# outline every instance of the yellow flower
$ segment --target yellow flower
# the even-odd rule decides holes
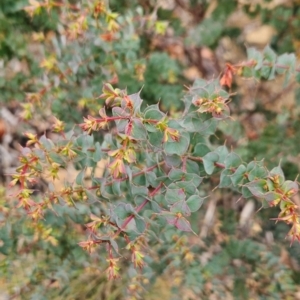
[[[126,174],[125,164],[124,163],[122,159],[118,158],[117,158],[110,163],[108,167],[109,168],[111,173],[113,177],[113,178],[117,178],[121,177],[122,174]]]

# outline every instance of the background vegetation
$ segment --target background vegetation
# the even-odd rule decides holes
[[[66,123],[66,130],[80,130],[73,125],[81,123],[84,115],[96,115],[104,100],[99,99],[104,81],[132,93],[140,90],[145,105],[158,103],[163,111],[176,114],[183,105],[182,99],[185,88],[198,78],[217,78],[224,69],[226,61],[235,64],[247,60],[247,48],[253,46],[262,51],[268,43],[278,54],[294,52],[299,59],[300,29],[300,1],[227,0],[203,1],[184,0],[156,1],[57,1],[51,2],[14,0],[2,0],[0,4],[0,104],[1,174],[2,182],[0,193],[0,293],[9,299],[294,299],[300,299],[299,278],[300,269],[299,246],[296,242],[291,247],[285,237],[289,227],[283,224],[276,225],[269,219],[276,216],[276,208],[256,212],[261,206],[254,199],[238,201],[239,196],[227,189],[211,193],[199,212],[193,214],[190,222],[201,239],[173,230],[167,230],[161,238],[163,242],[153,248],[154,255],[145,268],[146,277],[125,264],[124,273],[119,281],[108,281],[103,271],[105,263],[101,251],[90,255],[77,245],[85,235],[86,207],[79,203],[76,210],[73,206],[57,208],[58,217],[50,213],[37,225],[18,207],[7,190],[8,175],[18,165],[17,156],[28,140],[22,133],[29,131],[41,136],[45,132],[55,139],[50,130],[53,123],[53,115]],[[234,121],[223,124],[210,141],[212,145],[223,144],[233,148],[245,161],[265,158],[265,163],[270,169],[280,162],[287,178],[293,181],[299,172],[299,117],[300,109],[299,76],[285,85],[283,77],[271,82],[238,76],[231,87],[237,94],[232,96],[230,107]],[[209,191],[218,184],[218,178],[212,177],[206,184]],[[61,183],[75,170],[71,168],[60,173]],[[46,176],[36,189],[42,190],[49,180]],[[97,137],[100,141],[103,137],[102,131]],[[295,202],[300,204],[296,194]]]

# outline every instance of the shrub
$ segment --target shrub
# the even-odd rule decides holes
[[[197,80],[184,98],[185,108],[180,117],[168,116],[160,110],[158,105],[150,105],[143,109],[140,94],[127,95],[126,90],[115,89],[109,84],[105,84],[100,98],[105,98],[105,106],[99,109],[99,117],[87,116],[79,126],[87,133],[75,134],[73,130],[65,134],[63,122],[56,119],[52,130],[61,136],[52,141],[44,135],[39,138],[35,134],[27,133],[29,147],[24,148],[18,173],[14,174],[11,186],[19,183],[18,206],[23,207],[34,220],[43,218],[45,210],[51,209],[55,212],[54,205],[75,205],[79,201],[87,204],[91,211],[91,222],[85,225],[90,233],[87,241],[81,242],[80,246],[90,252],[99,244],[104,244],[108,252],[108,274],[110,278],[118,277],[118,260],[115,256],[124,247],[132,253],[132,261],[135,267],[142,267],[144,263],[144,254],[140,251],[141,243],[150,243],[151,232],[155,229],[159,231],[167,225],[174,226],[182,231],[194,232],[187,218],[200,208],[206,196],[201,184],[204,178],[212,175],[221,170],[219,188],[230,187],[244,198],[256,197],[262,201],[262,207],[279,206],[281,211],[277,220],[292,224],[288,234],[292,241],[300,240],[297,207],[292,198],[298,191],[297,181],[286,180],[280,166],[268,171],[262,161],[243,162],[239,156],[224,145],[211,150],[209,138],[223,122],[227,122],[230,116],[229,105],[230,94],[221,86],[231,86],[233,74],[237,72],[258,78],[274,79],[275,74],[284,72],[288,81],[295,71],[295,56],[285,54],[277,58],[274,52],[267,47],[263,54],[249,48],[249,61],[237,66],[227,65],[221,80],[206,81],[201,79]],[[30,187],[45,173],[53,180],[57,179],[59,169],[67,167],[72,161],[80,170],[74,182],[67,183],[63,189],[56,191],[51,183],[40,200],[33,201],[32,195],[35,191]],[[102,177],[95,176],[97,164],[103,160],[107,166]],[[97,141],[92,133],[110,129],[104,136],[102,142]],[[86,186],[85,181],[88,172],[91,184]]]
[[[251,240],[223,239],[221,250],[203,267],[198,263],[205,248],[193,234],[198,233],[199,221],[197,212],[216,187],[233,191],[233,195],[245,199],[258,198],[263,208],[276,206],[280,211],[278,217],[273,219],[289,225],[288,235],[291,243],[299,239],[299,217],[294,198],[298,191],[297,179],[286,180],[280,164],[269,171],[262,160],[245,161],[222,141],[214,138],[230,127],[232,102],[237,100],[234,76],[265,81],[284,75],[286,84],[299,77],[295,54],[278,55],[268,46],[262,53],[252,48],[247,49],[248,58],[244,63],[227,64],[219,79],[197,79],[187,90],[181,103],[180,83],[187,82],[180,77],[180,64],[165,53],[153,52],[147,47],[147,38],[138,39],[133,24],[137,20],[142,23],[140,30],[147,36],[165,33],[166,21],[153,20],[136,9],[134,16],[124,3],[118,16],[101,2],[89,3],[85,1],[80,9],[76,5],[34,1],[25,9],[32,14],[50,12],[61,27],[57,34],[68,39],[64,45],[52,32],[47,36],[39,36],[45,43],[48,54],[42,61],[31,79],[36,84],[27,86],[27,103],[23,105],[23,120],[28,121],[41,115],[48,120],[53,113],[52,131],[46,134],[26,133],[27,142],[20,157],[20,164],[9,186],[19,189],[14,195],[16,206],[25,210],[29,218],[19,219],[13,226],[14,230],[3,229],[5,244],[0,250],[8,255],[11,248],[10,236],[24,221],[28,225],[28,243],[35,233],[38,237],[32,244],[37,252],[43,246],[56,264],[63,260],[71,278],[81,278],[75,274],[89,258],[76,244],[91,254],[92,261],[104,263],[108,279],[116,279],[127,270],[131,283],[125,283],[127,293],[137,297],[159,274],[172,275],[176,283],[173,287],[181,292],[191,286],[196,296],[205,297],[209,294],[208,282],[216,288],[216,295],[225,297],[228,292],[217,283],[227,274],[237,272],[247,272],[251,275],[249,280],[235,278],[232,287],[230,276],[226,287],[240,297],[254,296],[242,286],[250,287],[263,277],[259,264],[268,264],[270,280],[255,287],[271,297],[290,295],[295,292],[292,275],[288,270],[280,273],[279,253],[267,252],[265,257],[266,246]],[[187,39],[192,39],[198,47],[204,45],[213,47],[224,32],[223,24],[230,13],[236,8],[235,2],[219,1],[223,6],[188,34]],[[63,169],[71,170],[74,179],[66,178],[64,187],[56,185]],[[200,42],[194,38],[198,31],[203,32],[217,18],[219,22],[212,29],[212,34],[202,34]],[[32,277],[33,283],[39,276],[46,277],[51,268],[40,275],[43,265]],[[46,188],[38,193],[38,183],[46,177]],[[57,272],[50,276],[50,280],[60,280],[63,276]],[[144,79],[147,86],[135,94],[129,93],[134,89],[139,90]],[[224,231],[228,233],[231,225],[224,220]],[[103,85],[102,93],[99,97],[99,85],[104,80],[108,82]],[[123,87],[127,84],[127,90],[116,87],[118,79]],[[159,97],[164,98],[160,104],[152,104]],[[85,240],[79,241],[85,230],[87,236]],[[92,46],[84,52],[86,42]],[[148,98],[145,104],[142,100],[143,94]],[[140,59],[140,55],[148,55],[147,59]],[[20,237],[15,233],[15,244]],[[160,10],[158,14],[164,15],[166,11]],[[79,121],[83,112],[85,120]],[[82,122],[78,127],[73,123]],[[56,52],[54,56],[51,42]],[[99,40],[99,27],[102,33]]]

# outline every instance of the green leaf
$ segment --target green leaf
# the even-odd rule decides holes
[[[178,181],[177,183],[176,181],[176,186],[178,186],[178,187],[183,189],[185,193],[190,194],[194,194],[196,191],[196,187],[193,183],[192,181]]]
[[[255,70],[259,70],[262,66],[263,62],[263,57],[262,53],[261,53],[254,48],[247,48],[247,54],[248,60],[254,60],[256,63]]]
[[[182,180],[182,179],[185,174],[185,172],[184,172],[180,169],[173,169],[175,168],[171,169],[168,175],[169,179],[173,181],[175,181]]]
[[[183,189],[176,186],[175,184],[171,184],[167,189],[165,196],[166,201],[169,203],[174,203],[183,200],[185,200],[186,195],[185,194]]]
[[[248,162],[247,168],[247,172],[249,172],[256,166],[258,166],[256,165],[260,162],[252,161],[249,163]]]
[[[190,216],[191,212],[190,209],[185,200],[180,200],[182,201],[179,201],[170,206],[170,211],[173,213],[181,213],[185,216]]]
[[[242,165],[240,165],[236,170],[230,177],[233,184],[235,186],[242,184],[244,183],[245,177],[244,176],[247,171],[247,170],[246,166]]]
[[[288,192],[289,197],[297,193],[299,189],[299,187],[297,183],[298,182],[288,180],[283,183],[282,188],[285,194],[287,194]]]
[[[131,183],[129,183],[129,187],[131,190],[132,195],[134,196],[138,195],[143,196],[148,196],[148,190],[146,186],[137,186]]]
[[[219,156],[219,158],[218,162],[223,163],[224,163],[225,160],[229,152],[228,151],[227,147],[223,145],[224,146],[221,146],[214,150],[214,152],[218,154]]]
[[[278,204],[276,203],[279,202],[281,198],[281,195],[275,192],[269,192],[265,194],[264,197],[264,198],[268,203],[272,204],[272,201],[274,204]]]
[[[157,202],[153,201],[151,201],[150,204],[152,210],[156,213],[160,213],[162,210],[162,209]]]
[[[157,177],[155,173],[153,172],[148,172],[146,173],[145,174],[146,181],[147,186],[157,186],[158,184]]]
[[[95,167],[97,163],[92,159],[92,154],[91,152],[89,156],[87,155],[80,161],[81,165],[86,167],[90,167],[94,168]]]
[[[80,135],[79,135],[77,139],[75,140],[74,145],[80,147],[82,152],[85,153],[87,153],[88,149],[93,148],[94,146],[94,139],[93,135],[88,135],[85,133]]]
[[[66,131],[65,136],[66,140],[71,140],[74,135],[74,130],[71,130],[67,132]]]
[[[93,154],[93,159],[95,162],[99,162],[101,160],[102,156],[101,146],[99,142],[96,142],[95,145],[95,150]]]
[[[274,182],[268,178],[267,177],[267,181],[266,179],[268,188],[269,191],[273,191],[275,188]]]
[[[149,143],[153,146],[159,148],[162,146],[163,138],[163,133],[159,131],[157,132],[150,132],[148,133],[149,139]]]
[[[231,175],[231,171],[227,169],[224,169],[221,173],[220,177],[220,181],[219,186],[220,188],[229,187],[232,183],[230,176]]]
[[[88,199],[87,203],[90,204],[94,204],[92,203],[98,202],[98,200],[95,194],[88,190],[85,190],[86,196],[87,194]]]
[[[202,143],[198,143],[195,147],[193,152],[193,156],[202,157],[206,155],[207,153],[211,152],[211,151],[207,145]]]
[[[191,198],[190,196],[186,202],[191,212],[195,212],[199,210],[203,203],[204,199],[197,195],[192,195]]]
[[[235,153],[231,152],[232,153],[229,153],[224,162],[227,169],[232,168],[238,168],[242,163],[242,161],[240,157]]]
[[[254,196],[260,198],[264,198],[265,194],[269,191],[265,188],[267,187],[267,183],[266,180],[260,179],[258,179],[246,184],[247,187]]]
[[[51,140],[45,137],[47,136],[43,135],[42,135],[39,140],[39,141],[44,148],[49,151],[53,149],[55,146],[52,140]]]
[[[187,160],[186,165],[186,169],[188,173],[198,174],[200,173],[199,166],[197,162],[191,160]],[[201,163],[201,167],[203,168],[203,166]]]
[[[251,192],[247,186],[243,186],[242,189],[242,194],[243,198],[247,199],[248,198],[252,197],[253,196]]]
[[[285,85],[286,86],[290,79],[293,74],[294,76],[296,65],[296,57],[294,53],[291,54],[285,53],[278,57],[277,62],[276,71],[279,75],[280,74],[286,73],[284,86]],[[288,69],[284,68],[285,66],[289,68]]]
[[[119,250],[117,242],[113,239],[111,237],[110,242],[110,243],[113,248],[116,252],[116,253],[120,253],[117,251]]]
[[[280,166],[276,166],[278,167],[275,167],[271,170],[269,174],[272,176],[277,176],[275,175],[279,176],[279,183],[280,185],[283,184],[284,180],[285,182],[285,177],[283,172]]]
[[[184,111],[184,115],[185,115],[190,111],[191,111],[192,104],[193,98],[194,100],[194,96],[190,94],[186,95],[185,94],[183,100],[185,108]],[[184,125],[182,126],[185,127]],[[183,122],[184,123],[184,119]]]
[[[219,121],[215,118],[210,118],[202,123],[202,126],[198,128],[198,132],[205,136],[209,136],[215,133]]]
[[[167,206],[168,204],[167,202],[164,194],[158,194],[153,198],[155,200],[152,200],[156,202],[161,206]]]
[[[111,187],[112,187],[112,191],[114,195],[120,196],[122,193],[120,185],[121,182],[119,181],[114,181]]]
[[[142,122],[138,119],[134,119],[132,122],[132,127],[131,136],[134,138],[138,140],[143,140],[147,139],[147,132],[145,127]]]
[[[193,231],[189,222],[183,217],[179,217],[172,215],[164,214],[164,216],[166,219],[168,224],[175,226],[177,228],[182,231],[189,232],[193,232]]]
[[[176,167],[180,166],[180,165],[182,162],[182,160],[180,156],[178,155],[165,155],[164,158],[166,165],[170,167]]]
[[[192,103],[195,104],[199,98],[208,99],[210,98],[210,94],[208,90],[205,88],[208,86],[208,82],[207,81],[204,88],[204,86],[202,87],[192,88],[191,91],[194,96],[192,100]]]
[[[194,173],[187,173],[184,177],[184,180],[187,181],[191,182],[195,187],[198,187],[202,181],[204,179],[199,176],[195,174],[196,173],[198,173],[196,172]]]
[[[198,89],[199,88],[205,88],[203,87],[207,86],[207,80],[201,78],[197,78],[196,80],[195,78],[194,84],[193,82],[192,88],[191,90],[193,91]]]
[[[139,233],[143,233],[144,232],[146,228],[146,224],[143,218],[137,217],[135,217],[135,219],[136,227]]]
[[[112,205],[110,210],[110,214],[111,216],[116,222],[119,227],[121,227],[125,219],[129,216],[136,213],[135,212],[134,209],[131,204],[127,203],[120,203],[117,205]],[[126,230],[125,228],[124,230]]]
[[[137,176],[133,178],[132,179],[133,184],[135,184],[137,186],[146,186],[146,179],[145,174],[141,174],[140,176]]]
[[[189,133],[185,132],[180,132],[180,136],[178,141],[175,141],[169,140],[165,143],[164,144],[164,149],[166,153],[166,154],[171,155],[173,154],[182,155],[186,153],[189,146],[190,141],[190,137]]]
[[[137,93],[129,95],[129,97],[133,104],[134,114],[135,115],[139,113],[140,112],[140,108],[142,104],[143,101],[140,96],[140,92],[138,93]]]
[[[248,177],[249,181],[254,181],[252,180],[263,178],[267,176],[267,171],[265,167],[257,165],[255,165],[253,169],[248,173]]]
[[[62,157],[62,156],[56,153],[52,152],[49,155],[49,156],[53,162],[60,164],[62,166],[66,165],[65,164],[65,162]]]
[[[216,130],[219,120],[215,119],[217,118],[212,118],[210,114],[206,114],[194,111],[193,113],[189,114],[189,117],[191,117],[194,119],[198,119],[198,120],[195,126],[197,126],[195,132],[203,136],[209,136],[213,134]],[[185,127],[184,121],[183,123],[183,127]],[[188,126],[190,125],[188,121],[187,127]]]
[[[145,202],[146,199],[144,198],[146,198],[144,194],[144,196],[140,195],[135,195],[134,198],[134,202],[136,205],[137,206],[138,206]],[[147,206],[150,206],[148,205],[149,201],[148,201],[146,205]]]
[[[195,234],[191,227],[190,222],[183,217],[181,217],[176,220],[174,224],[176,228],[177,227],[180,230],[186,232],[193,232]]]
[[[9,226],[4,226],[0,228],[0,238],[1,242],[0,249],[0,253],[4,254],[5,255],[9,255],[9,254],[12,250],[13,243],[14,241],[11,237],[11,233],[9,229]]]
[[[115,116],[126,117],[130,117],[130,113],[124,110],[123,108],[119,107],[113,107],[112,112],[114,117]],[[124,120],[116,120],[115,122],[117,126],[118,131],[120,132],[124,132],[126,127],[128,123],[128,120],[126,119]]]
[[[172,119],[167,122],[168,127],[179,130],[183,129],[179,122],[176,120],[172,120]]]
[[[194,115],[189,115],[184,118],[181,123],[183,127],[184,127],[186,131],[191,132],[198,132],[201,127],[203,124],[203,120],[199,119],[196,114],[192,114]]]
[[[214,111],[212,112],[212,116],[219,121],[222,120],[227,119],[230,115],[230,110],[227,104],[223,103],[219,103],[221,104],[218,104],[218,106],[221,110],[221,112],[217,113]]]
[[[266,46],[263,52],[264,59],[264,63],[266,64],[270,64],[270,66],[264,65],[263,66],[261,70],[261,73],[263,77],[269,80],[271,80],[275,78],[275,73],[276,67],[275,65],[277,56],[275,52],[268,46]]]
[[[205,170],[208,175],[211,175],[213,172],[215,168],[215,163],[219,161],[219,156],[218,154],[214,152],[211,152],[207,154],[203,157],[203,163]]]
[[[296,72],[296,82],[299,83],[300,83],[300,72]],[[299,89],[296,90],[296,95],[299,95]],[[299,104],[299,99],[297,96],[298,100],[297,98],[297,104]]]
[[[145,122],[148,120],[155,120],[159,121],[163,119],[165,116],[165,114],[160,111],[158,105],[151,105],[144,110],[144,122],[143,122],[148,132],[156,132],[159,130],[156,128],[156,124]]]
[[[82,186],[84,182],[85,170],[86,169],[84,169],[80,171],[76,177],[75,181],[77,185]]]

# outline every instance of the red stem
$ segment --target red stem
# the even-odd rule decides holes
[[[38,158],[34,157],[32,159],[23,166],[20,178],[20,187],[21,191],[23,188],[24,190],[25,182],[24,174],[26,174],[27,170],[31,163],[33,163],[38,160],[36,159]]]
[[[187,156],[188,159],[198,162],[203,162],[203,158],[199,157]],[[225,167],[225,165],[221,163],[217,162],[216,162],[213,164],[217,167],[224,169]]]
[[[127,117],[118,116],[114,117],[101,118],[94,120],[98,123],[107,122],[118,120],[127,120],[131,117]]]
[[[152,123],[156,124],[160,121],[159,120],[151,119],[144,119],[143,122],[148,123]]]
[[[135,214],[131,214],[133,215],[128,216],[123,223],[119,229],[116,233],[114,237],[118,236],[126,227],[131,221],[135,216]],[[146,205],[149,201],[148,199],[144,199],[144,200],[135,210],[136,213],[139,213]],[[153,191],[149,193],[149,197],[152,197],[156,195],[159,191],[163,184],[162,185],[162,181]]]

